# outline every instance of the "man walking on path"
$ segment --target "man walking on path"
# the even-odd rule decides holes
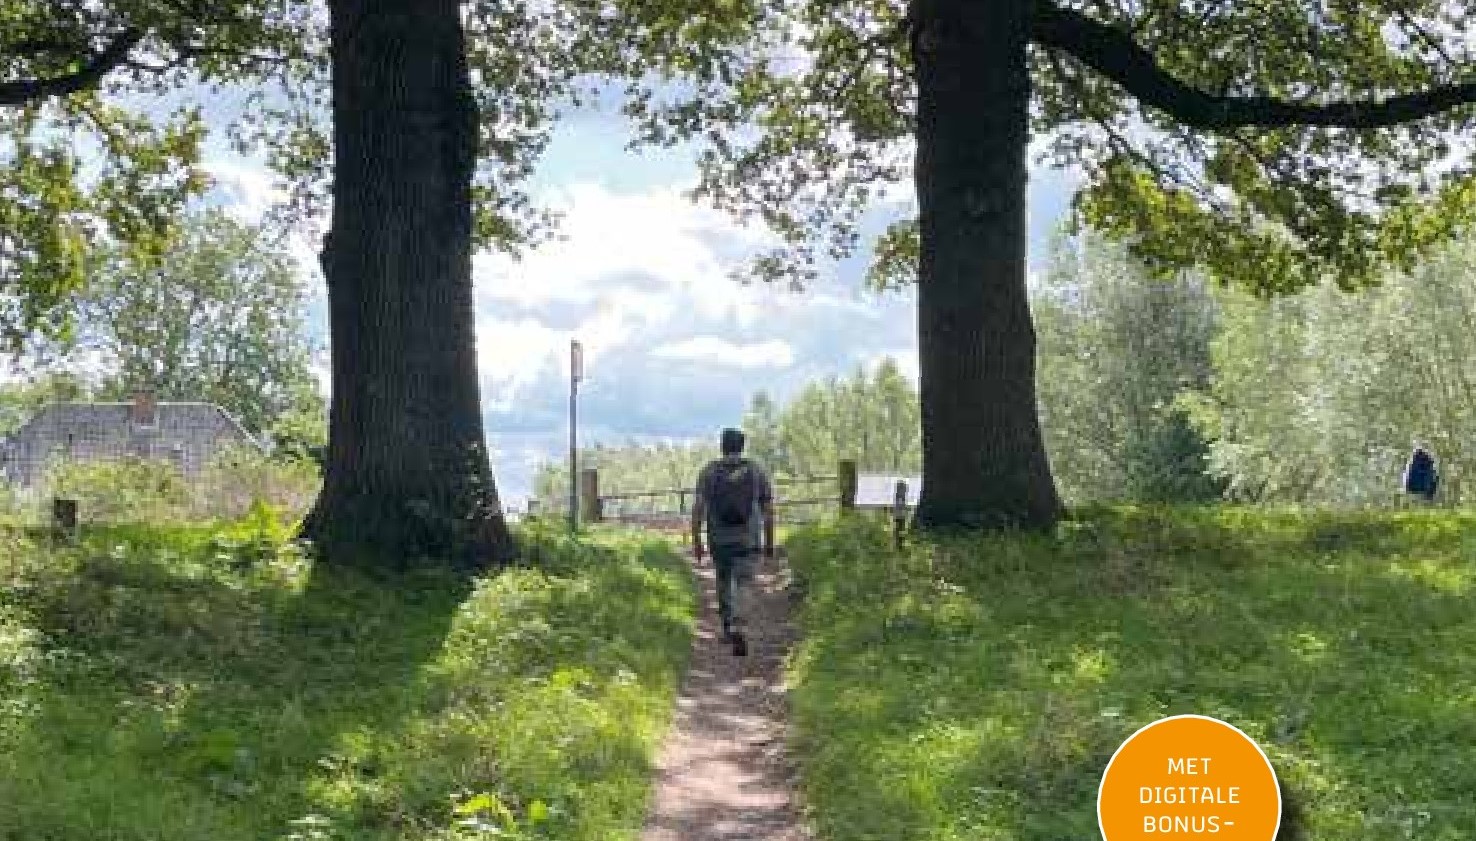
[[[700,564],[706,554],[703,541],[704,530],[715,568],[718,601],[724,641],[732,644],[735,655],[744,656],[748,651],[742,623],[754,573],[755,553],[761,543],[765,557],[773,557],[774,525],[772,487],[769,478],[760,466],[742,456],[746,436],[738,429],[724,429],[720,440],[722,457],[706,465],[698,477],[691,523],[694,556]]]

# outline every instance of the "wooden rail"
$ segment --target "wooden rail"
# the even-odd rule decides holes
[[[915,506],[921,483],[918,477],[859,473],[854,462],[842,461],[836,475],[786,478],[774,482],[776,494],[775,507],[783,512],[780,516],[784,522],[807,522],[817,519],[829,510],[884,510],[891,514],[898,543],[905,529],[908,512]],[[587,522],[612,522],[663,530],[685,528],[689,522],[694,489],[690,487],[645,490],[600,494],[598,469],[586,469],[580,476],[581,519]],[[530,507],[530,514],[567,514],[566,507],[538,510]],[[830,495],[820,495],[815,491],[801,492],[822,485],[830,485],[836,490]],[[787,491],[798,495],[785,496]]]

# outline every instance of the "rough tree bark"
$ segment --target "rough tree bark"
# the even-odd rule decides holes
[[[478,116],[470,85],[457,0],[331,0],[335,174],[333,216],[321,257],[329,291],[333,388],[324,487],[302,530],[329,563],[393,567],[431,558],[463,568],[478,568],[508,559],[515,549],[502,516],[485,446],[476,365],[471,258],[471,181],[476,160]]]
[[[912,49],[917,72],[918,112],[915,175],[919,204],[921,247],[918,288],[920,379],[925,480],[916,522],[927,529],[1046,527],[1058,520],[1062,510],[1046,455],[1037,412],[1035,381],[1035,339],[1026,290],[1026,186],[1030,83],[1027,56],[1031,0],[916,0],[913,5]]]

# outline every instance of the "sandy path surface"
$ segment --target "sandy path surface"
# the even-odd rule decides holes
[[[713,572],[710,561],[697,568],[703,601],[690,666],[679,697],[676,719],[659,758],[654,793],[641,841],[809,841],[795,797],[795,772],[786,754],[787,720],[782,661],[794,635],[788,619],[789,607],[785,561],[781,558],[761,562],[748,630],[749,656],[737,658],[719,638]]]

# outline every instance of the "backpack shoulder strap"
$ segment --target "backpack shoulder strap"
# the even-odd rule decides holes
[[[706,463],[699,474],[698,483],[698,492],[704,496],[710,496],[715,486],[715,481],[721,470],[721,461],[713,460]]]

